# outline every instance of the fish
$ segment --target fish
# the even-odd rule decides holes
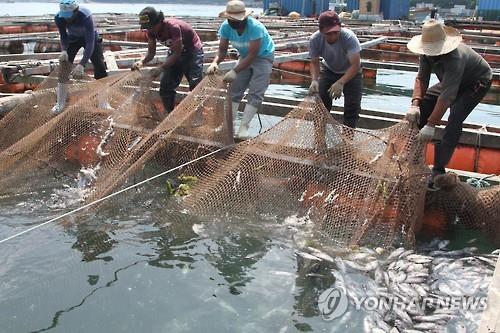
[[[387,258],[388,261],[391,261],[399,257],[405,250],[403,247],[400,247],[392,252]]]
[[[317,249],[310,247],[306,247],[306,248],[310,254],[316,257],[329,262],[333,263],[334,261],[334,259],[332,257],[325,253]]]
[[[414,329],[423,330],[434,330],[436,328],[436,324],[434,323],[426,322],[422,322],[413,326]]]
[[[430,322],[447,321],[451,319],[453,317],[449,314],[432,314],[434,315],[422,316],[416,316],[415,319],[416,321],[425,322]]]

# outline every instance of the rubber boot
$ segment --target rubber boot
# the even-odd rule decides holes
[[[68,92],[69,84],[67,83],[58,83],[56,88],[56,92],[57,100],[51,111],[54,113],[58,114],[58,113],[62,112],[66,104],[66,101],[68,96]]]
[[[243,114],[241,124],[239,128],[237,137],[244,140],[249,138],[249,134],[248,129],[249,129],[249,125],[251,121],[255,115],[258,109],[258,108],[249,104],[246,104]]]
[[[237,102],[232,102],[232,111],[233,127],[233,131],[236,132],[236,128],[237,128],[239,122],[237,120],[239,105],[241,103]]]

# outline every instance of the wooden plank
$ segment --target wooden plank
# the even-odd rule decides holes
[[[118,65],[113,52],[111,51],[107,51],[105,52],[104,53],[104,59],[108,70],[114,70],[118,69]]]

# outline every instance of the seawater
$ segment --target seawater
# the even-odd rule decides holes
[[[117,13],[138,14],[145,6],[152,6],[159,10],[163,11],[167,16],[194,16],[217,17],[220,12],[225,10],[225,6],[217,5],[188,4],[174,3],[170,4],[162,3],[110,3],[94,2],[84,3],[79,1],[80,5],[87,8],[93,13]],[[58,11],[59,6],[57,2],[2,2],[0,6],[0,16],[22,16],[45,15],[55,15]],[[262,13],[262,8],[250,8],[257,13]]]

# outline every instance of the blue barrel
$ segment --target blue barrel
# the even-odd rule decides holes
[[[346,2],[347,7],[347,11],[352,12],[354,10],[359,10],[359,0],[347,0],[347,4]]]
[[[478,0],[477,5],[477,15],[481,17],[485,20],[500,20],[500,0]]]
[[[278,7],[280,8],[281,15],[285,16],[294,11],[305,17],[319,16],[323,11],[329,10],[329,0],[263,0],[264,11],[270,10],[268,9]]]
[[[383,18],[389,20],[394,20],[407,18],[409,13],[409,0],[381,0],[380,10],[383,14]]]
[[[477,9],[480,10],[500,10],[500,1],[498,0],[478,0],[477,3]]]

